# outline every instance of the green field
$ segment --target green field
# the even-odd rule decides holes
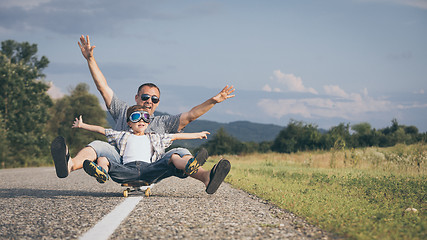
[[[427,146],[419,144],[410,146],[400,145],[390,148],[376,148],[331,150],[327,152],[304,152],[292,154],[280,154],[276,153],[260,154],[254,154],[243,156],[224,156],[232,162],[232,170],[226,180],[234,186],[267,200],[304,218],[309,222],[323,229],[349,239],[427,239],[426,197],[427,189],[426,163],[427,155]],[[209,165],[213,165],[213,161],[219,157],[210,157]]]

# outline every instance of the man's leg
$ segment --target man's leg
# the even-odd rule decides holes
[[[185,178],[189,176],[185,172],[185,170],[179,169],[187,166],[187,163],[191,161],[192,157],[190,152],[186,149],[181,148],[177,148],[169,151],[161,157],[162,158],[155,162],[142,169],[141,176],[142,180],[152,183],[153,179],[157,182],[163,179],[171,176],[175,176],[181,178]],[[230,170],[231,166],[228,160],[222,159],[209,171],[206,170],[199,166],[198,169],[195,173],[190,175],[191,177],[196,179],[200,181],[205,184],[207,193],[211,194],[215,193],[228,174]],[[174,160],[178,160],[177,164],[180,166],[176,167],[173,163]],[[207,157],[207,151],[206,153],[206,159]],[[184,165],[182,160],[184,160]],[[185,160],[187,161],[185,164]]]
[[[183,170],[185,174],[198,180],[204,183],[206,187],[206,191],[209,195],[215,193],[224,180],[228,174],[231,168],[231,164],[228,160],[222,159],[216,164],[213,167],[210,171],[207,171],[201,167],[205,162],[208,157],[207,151],[205,149],[201,149],[197,154],[195,158],[193,158],[189,155],[179,155],[179,152],[173,154],[170,158],[170,162],[178,169]]]
[[[224,180],[228,174],[231,168],[231,165],[229,161],[225,159],[221,159],[218,163],[213,166],[208,175],[209,179],[208,183],[206,187],[206,193],[211,194],[215,193]],[[203,174],[207,174],[202,172],[203,173],[201,173],[204,178],[205,176]],[[199,171],[200,173],[200,168]]]
[[[191,177],[196,179],[202,182],[205,186],[206,187],[208,186],[210,178],[209,179],[210,171],[206,170],[201,167],[200,166],[196,174],[191,175]]]
[[[63,178],[67,177],[70,172],[83,168],[83,163],[85,160],[94,161],[99,157],[105,157],[111,162],[118,162],[120,165],[120,156],[115,147],[106,142],[101,141],[97,140],[92,142],[86,147],[81,150],[74,158],[70,158],[70,155],[67,148],[64,137],[59,136],[55,138],[51,145],[51,153],[54,161],[57,174],[58,177]]]
[[[94,148],[87,146],[80,150],[75,157],[70,159],[72,162],[71,166],[69,163],[69,172],[71,172],[82,168],[83,166],[83,162],[86,160],[95,161],[97,158],[97,154]]]

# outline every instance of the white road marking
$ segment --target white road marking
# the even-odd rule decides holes
[[[120,224],[129,214],[133,210],[143,197],[139,196],[140,197],[130,197],[128,198],[120,204],[108,214],[99,222],[91,229],[82,236],[81,235],[80,240],[104,240],[108,239],[110,235],[112,235],[117,228]]]

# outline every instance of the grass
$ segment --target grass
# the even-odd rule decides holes
[[[325,152],[304,152],[292,154],[280,154],[276,153],[260,154],[253,154],[245,156],[224,156],[232,162],[232,169],[226,181],[236,187],[265,199],[278,206],[293,212],[325,230],[331,231],[341,236],[351,239],[427,239],[427,216],[426,212],[427,182],[426,167],[427,145],[417,145],[409,146],[399,145],[388,149],[375,148],[340,150],[333,150]],[[418,212],[404,211],[409,208],[414,208]],[[209,159],[218,159],[218,157],[213,157]]]

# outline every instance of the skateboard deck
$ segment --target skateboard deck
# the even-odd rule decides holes
[[[128,197],[130,193],[135,192],[144,192],[144,194],[147,198],[148,197],[151,195],[151,188],[155,185],[141,180],[137,180],[137,181],[128,182],[126,183],[122,183],[121,186],[126,187],[127,187],[123,192],[123,196],[126,197]]]

